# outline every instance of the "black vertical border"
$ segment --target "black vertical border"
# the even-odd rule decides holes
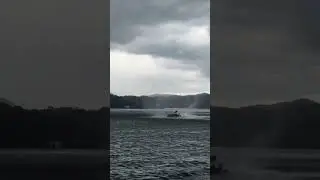
[[[214,54],[214,44],[213,40],[214,38],[214,34],[213,30],[215,25],[214,23],[215,19],[214,12],[214,1],[210,1],[210,177],[211,175],[211,163],[212,165],[211,158],[212,153],[211,150],[213,146],[212,137],[212,127],[214,123],[213,110],[212,105],[213,107],[214,91],[214,82],[213,84],[214,78],[214,61],[215,63]]]
[[[107,154],[108,159],[106,167],[107,175],[106,174],[106,179],[110,179],[110,0],[104,1],[106,0],[101,0],[99,1],[104,2],[107,4],[104,6],[106,9],[103,14],[105,14],[105,22],[104,20],[105,26],[105,30],[106,34],[105,39],[105,52],[106,68],[106,74],[105,72],[106,80],[106,87],[105,89],[106,99],[107,115],[105,123],[106,131],[105,129],[106,134],[105,135],[107,140],[106,143],[105,147]]]

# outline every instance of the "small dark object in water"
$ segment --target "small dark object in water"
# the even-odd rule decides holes
[[[178,114],[168,114],[167,117],[180,117],[182,115]]]
[[[210,169],[211,174],[220,174],[227,173],[230,172],[226,169],[224,169],[221,167],[215,168],[217,167],[211,167],[211,171]]]
[[[211,161],[212,162],[216,162],[216,156],[211,156],[210,162]]]
[[[167,117],[181,117],[181,115],[177,112],[179,111],[175,111],[174,113],[167,114]]]
[[[211,160],[212,165],[211,166],[211,174],[220,174],[229,172],[229,171],[223,168],[223,164],[221,163],[218,164],[218,167],[215,166],[216,160],[216,156],[212,156],[210,160]]]

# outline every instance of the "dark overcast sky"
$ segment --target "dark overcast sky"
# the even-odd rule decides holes
[[[39,0],[33,1],[7,0],[0,2],[0,80],[1,84],[0,96],[8,99],[18,104],[24,104],[29,107],[44,107],[48,105],[62,106],[71,105],[89,108],[99,107],[106,104],[104,89],[109,86],[108,49],[108,9],[107,2],[95,0],[61,0],[57,1]],[[211,46],[214,51],[211,61],[211,80],[212,100],[214,104],[233,106],[288,100],[306,96],[320,99],[320,87],[318,82],[320,78],[319,43],[319,0],[293,0],[289,1],[263,0],[259,1],[251,0],[213,0],[211,35],[212,39]],[[165,3],[154,3],[152,11],[157,14],[145,16],[137,14],[131,18],[136,21],[123,20],[118,24],[119,30],[121,26],[126,27],[132,22],[144,25],[153,23],[157,19],[165,22],[166,17],[176,22],[182,19],[184,13],[197,19],[189,23],[202,24],[203,8],[198,8],[194,11],[187,13],[188,8],[198,5],[189,1],[184,1],[188,5],[180,9],[178,15],[174,15],[172,11],[155,10],[155,6],[166,7],[168,3],[177,7],[182,1],[170,0]],[[129,49],[131,53],[148,53],[165,57],[165,49],[155,52],[155,46],[143,49]],[[112,34],[112,40],[118,44],[126,44],[134,31],[128,33]],[[136,3],[122,7],[129,12],[141,9]],[[179,59],[192,60],[192,54],[185,50],[184,56],[190,58],[182,58],[181,53],[175,54],[175,58]],[[206,70],[205,63],[194,63]],[[148,12],[148,8],[143,9]]]
[[[210,36],[209,32],[210,18],[210,0],[110,0],[111,7],[110,42],[111,45],[110,54],[111,65],[110,74],[111,85],[110,83],[111,92],[120,95],[126,95],[130,94],[137,95],[161,93],[188,94],[192,93],[209,92],[210,62]]]
[[[216,105],[231,106],[237,107],[239,106],[258,103],[261,104],[290,100],[302,97],[309,97],[319,101],[320,99],[320,52],[319,25],[320,1],[314,0],[292,0],[288,1],[270,0],[244,0],[240,1],[236,0],[216,0],[212,2],[211,19],[211,47],[213,51],[211,62],[211,85],[212,103]]]
[[[57,106],[77,106],[87,108],[98,108],[107,104],[104,92],[105,87],[109,87],[108,46],[109,42],[108,37],[109,22],[107,2],[96,0],[34,0],[30,1],[18,0],[5,0],[0,2],[0,81],[1,85],[0,92],[0,97],[8,99],[20,105],[23,104],[27,107],[36,108],[50,105]]]

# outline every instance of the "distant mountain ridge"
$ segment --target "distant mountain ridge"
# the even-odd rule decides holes
[[[6,104],[10,106],[14,106],[16,105],[12,102],[4,98],[0,98],[0,103],[2,104]]]
[[[202,94],[189,95],[185,95],[163,94],[156,94],[145,96],[119,96],[112,94],[110,96],[110,100],[111,108],[133,108],[137,109],[156,108],[198,108],[205,109],[203,108],[209,109],[210,107],[210,95],[206,93],[200,93]]]
[[[320,144],[318,138],[320,135],[320,104],[314,101],[307,99],[300,99],[289,102],[281,102],[270,105],[257,105],[238,108],[215,107],[211,106],[211,138],[212,146],[225,147],[251,147],[274,148],[311,148],[320,149]]]
[[[208,93],[199,93],[195,94],[189,94],[185,95],[173,94],[156,94],[146,95],[144,96],[155,97],[166,97],[181,96],[186,96],[201,95],[211,95]]]
[[[150,94],[152,95],[147,95],[145,96],[154,97],[163,97],[174,96],[176,95],[170,94]]]

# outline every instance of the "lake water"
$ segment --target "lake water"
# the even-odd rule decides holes
[[[226,174],[213,176],[213,179],[220,180],[239,180],[237,179],[253,180],[320,180],[320,150],[301,149],[297,150],[283,149],[270,149],[248,148],[212,148],[210,153],[217,156],[217,160],[223,162],[225,166],[230,172]]]
[[[111,109],[111,119],[110,123],[111,127],[111,179],[168,179],[172,180],[179,179],[193,179],[198,180],[205,179],[209,179],[210,168],[210,131],[209,110],[185,109],[178,109],[182,116],[181,118],[167,118],[166,114],[173,111],[173,109],[149,110],[145,110]]]

